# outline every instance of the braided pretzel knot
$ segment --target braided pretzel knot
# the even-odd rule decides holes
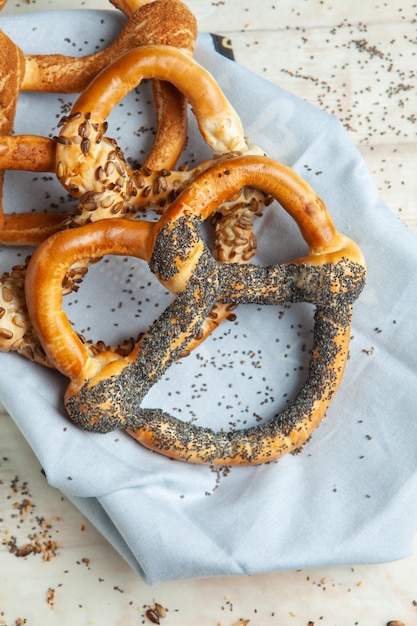
[[[218,164],[203,173],[183,191],[155,225],[147,227],[147,253],[152,271],[168,287],[177,291],[177,297],[150,329],[128,358],[111,361],[99,370],[79,358],[75,377],[65,365],[69,346],[50,341],[50,354],[57,368],[73,377],[65,397],[66,408],[72,419],[84,429],[102,432],[123,428],[144,446],[175,459],[211,465],[250,465],[271,461],[303,445],[322,419],[341,381],[347,357],[353,304],[363,289],[366,269],[361,251],[353,241],[337,231],[325,206],[312,189],[289,168],[265,157],[241,156]],[[314,340],[308,379],[288,408],[263,425],[229,432],[218,432],[181,421],[158,409],[142,409],[141,403],[147,391],[157,381],[194,334],[215,299],[229,303],[247,303],[270,304],[307,301],[316,305]],[[252,185],[272,195],[295,220],[308,247],[308,255],[285,264],[265,267],[252,265],[217,264],[197,231],[200,223],[214,211],[219,204],[245,185]],[[42,288],[42,273],[48,269],[45,257],[29,265],[29,295],[31,317],[44,347],[50,336],[59,334],[55,321],[58,317],[54,302],[52,311],[42,312],[41,303],[47,292],[47,285]],[[121,229],[131,222],[121,221]]]

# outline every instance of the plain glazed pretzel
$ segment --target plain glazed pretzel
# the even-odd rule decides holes
[[[67,413],[81,428],[98,432],[126,428],[131,436],[148,448],[177,460],[212,465],[252,465],[274,460],[304,444],[322,419],[342,379],[347,357],[353,304],[363,288],[366,270],[361,251],[353,241],[337,231],[323,202],[292,169],[265,157],[243,156],[219,163],[204,172],[184,190],[155,224],[140,227],[146,229],[146,251],[141,249],[142,257],[150,259],[150,268],[163,284],[178,294],[173,302],[156,321],[127,358],[91,363],[72,342],[61,322],[63,313],[60,309],[60,278],[53,267],[52,254],[47,242],[36,252],[29,265],[26,285],[30,315],[45,350],[58,369],[71,379],[65,398]],[[316,305],[314,339],[308,379],[287,409],[261,426],[228,432],[220,432],[183,422],[160,410],[140,408],[143,398],[196,333],[215,300],[230,304],[247,303],[270,304],[307,301]],[[220,205],[245,185],[253,186],[273,196],[295,220],[308,247],[307,256],[285,264],[265,267],[232,263],[217,264],[201,237],[197,227]],[[42,308],[46,294],[51,298],[49,307]],[[119,221],[121,229],[128,228],[129,221]],[[72,231],[77,235],[87,227]],[[103,230],[108,222],[101,222]]]
[[[25,55],[13,41],[0,30],[0,92],[2,107],[0,114],[0,190],[3,183],[4,171],[8,169],[55,172],[55,144],[51,139],[32,135],[12,136],[17,99],[20,91],[38,91],[75,93],[84,90],[97,73],[129,49],[150,43],[157,43],[180,47],[186,54],[193,55],[197,32],[196,21],[190,10],[179,0],[125,0],[121,2],[114,0],[113,4],[127,15],[128,19],[119,36],[103,50],[83,57],[72,57],[58,54],[40,55]],[[183,150],[187,133],[186,98],[170,82],[153,81],[152,85],[156,116],[156,133],[150,153],[144,163],[147,168],[173,168]],[[37,245],[51,234],[61,228],[68,217],[66,214],[38,213],[5,214],[2,209],[0,216],[0,242],[9,245]]]

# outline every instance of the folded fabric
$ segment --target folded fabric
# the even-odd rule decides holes
[[[227,574],[244,574],[336,564],[385,562],[410,555],[417,517],[417,394],[417,355],[414,344],[417,291],[417,239],[382,202],[366,166],[338,119],[245,70],[241,65],[216,53],[212,36],[200,33],[195,58],[213,74],[240,115],[247,135],[273,158],[291,166],[309,182],[326,203],[338,229],[356,241],[363,250],[368,266],[367,284],[354,310],[350,355],[344,379],[326,417],[300,453],[263,466],[215,470],[169,460],[138,445],[122,431],[103,435],[82,432],[67,419],[62,401],[67,382],[59,373],[32,363],[15,354],[0,354],[0,398],[41,462],[49,482],[73,502],[148,583]],[[227,321],[188,358],[177,362],[146,396],[144,406],[161,408],[183,419],[216,428],[254,424],[280,410],[303,381],[313,321],[310,304],[281,306],[240,305],[235,322]],[[94,339],[118,340],[142,332],[170,299],[142,261],[109,257],[92,267],[78,293],[70,297],[65,305],[76,328]],[[84,54],[94,50],[96,43],[112,40],[124,19],[115,11],[77,11],[37,13],[35,24],[32,15],[0,17],[0,27],[28,53]],[[140,160],[152,141],[153,111],[148,84],[143,84],[110,114],[108,132],[130,156]],[[264,264],[292,260],[305,251],[296,226],[276,203],[256,222],[259,250],[255,261]],[[4,205],[8,211],[44,209],[72,203],[52,175],[7,172]],[[57,134],[56,123],[69,108],[73,96],[29,93],[20,95],[15,133]],[[210,156],[190,112],[190,136],[184,160],[192,164]],[[1,273],[8,270],[31,250],[0,249]]]

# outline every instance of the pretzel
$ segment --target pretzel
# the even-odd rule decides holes
[[[257,146],[248,145],[240,118],[211,74],[195,61],[180,51],[166,46],[143,46],[124,55],[97,76],[74,104],[69,115],[63,118],[56,151],[57,176],[68,192],[81,200],[74,215],[70,216],[66,224],[71,227],[110,217],[135,217],[142,209],[152,207],[162,211],[188,183],[216,160],[238,153],[262,153]],[[186,97],[190,103],[202,134],[215,156],[191,170],[152,169],[146,165],[135,170],[130,167],[116,142],[107,136],[107,118],[113,108],[124,96],[146,78],[162,78],[171,81]],[[247,260],[255,253],[256,244],[252,231],[251,221],[254,214],[258,214],[269,199],[259,192],[247,188],[238,192],[232,200],[218,210],[222,217],[216,221],[216,249],[220,260],[231,260],[235,257]]]
[[[123,428],[144,446],[172,458],[188,462],[213,465],[251,465],[272,461],[304,444],[321,421],[342,379],[347,356],[353,304],[364,286],[365,264],[360,248],[350,239],[337,231],[323,202],[305,182],[289,168],[266,157],[242,156],[219,163],[206,170],[180,194],[155,224],[138,222],[147,234],[140,243],[137,234],[129,244],[121,232],[131,233],[136,222],[114,220],[96,223],[102,233],[117,228],[114,240],[123,241],[123,254],[129,252],[149,260],[150,268],[160,281],[177,294],[173,302],[150,328],[128,357],[119,359],[110,354],[108,360],[91,361],[69,335],[59,304],[62,264],[68,253],[59,237],[68,237],[67,233],[56,234],[36,251],[29,265],[26,285],[29,311],[37,333],[55,366],[72,380],[65,395],[66,410],[75,423],[87,430],[102,432]],[[287,409],[261,426],[229,432],[215,432],[210,429],[183,422],[160,410],[140,408],[143,398],[196,333],[215,299],[233,305],[242,302],[264,304],[307,301],[316,304],[314,340],[308,379]],[[198,225],[238,190],[247,185],[255,187],[274,197],[296,222],[308,248],[308,255],[288,263],[267,267],[216,262],[198,232]],[[77,237],[84,228],[95,227],[91,224],[71,232]],[[86,251],[77,244],[78,255],[84,255]],[[102,246],[101,238],[89,252]],[[41,306],[47,296],[50,300],[47,307]],[[51,251],[50,240],[59,241]]]
[[[353,304],[364,286],[365,264],[360,248],[350,239],[337,231],[323,202],[306,183],[287,167],[263,157],[242,157],[214,167],[201,175],[162,216],[152,233],[153,253],[150,266],[160,280],[173,279],[205,247],[196,231],[199,221],[206,218],[217,206],[242,186],[250,185],[271,194],[295,220],[308,247],[308,255],[287,264],[269,267],[229,264],[219,266],[219,279],[222,286],[217,298],[223,302],[270,304],[288,301],[292,302],[307,301],[316,304],[314,340],[308,379],[288,408],[263,425],[226,433],[185,423],[159,410],[141,409],[140,414],[136,413],[128,433],[146,447],[176,459],[196,463],[215,465],[252,465],[274,460],[286,453],[301,447],[321,421],[342,379],[347,357]],[[191,242],[185,250],[181,245],[184,241]],[[169,246],[173,248],[169,254],[164,253]],[[133,406],[138,406],[135,396]],[[182,241],[177,235],[182,232]]]
[[[11,146],[9,136],[12,132],[18,93],[23,90],[73,93],[82,91],[97,73],[130,48],[143,45],[149,42],[157,42],[182,48],[186,54],[193,55],[197,31],[195,18],[189,9],[179,0],[156,0],[152,2],[140,0],[115,0],[111,3],[128,16],[128,21],[115,41],[99,52],[79,58],[57,54],[41,55],[26,55],[0,30],[0,57],[3,80],[0,89],[1,102],[6,102],[10,112],[5,111],[7,124],[0,123],[0,169],[28,169],[32,171],[56,171],[52,157],[55,146],[51,140],[30,135],[15,137]],[[185,145],[187,128],[186,99],[170,83],[153,81],[152,85],[156,114],[156,135],[145,165],[154,168],[173,168]],[[1,215],[0,230],[0,242],[10,245],[38,245],[41,241],[60,228],[67,218],[65,214],[23,214]],[[18,162],[13,162],[12,153],[6,153],[10,146],[18,157]],[[0,172],[0,189],[3,181],[4,172]]]
[[[215,154],[215,160],[235,151],[259,152],[259,148],[248,145],[239,116],[227,99],[212,75],[188,55],[170,46],[155,45],[141,47],[126,53],[95,78],[75,102],[69,115],[63,118],[56,148],[56,166],[58,178],[70,194],[81,199],[76,214],[67,220],[65,227],[72,227],[107,218],[136,216],[140,210],[156,205],[163,211],[185,185],[213,163],[212,159],[200,164],[192,171],[151,170],[146,165],[138,170],[132,170],[116,142],[106,136],[107,118],[114,106],[145,78],[169,80],[183,93],[191,105],[202,135]],[[252,219],[268,201],[263,193],[247,189],[237,191],[232,201],[222,206],[221,217],[216,220],[214,251],[219,260],[248,261],[256,251],[256,241],[252,231]],[[216,303],[203,330],[203,339],[224,319],[230,318],[229,307]]]
[[[79,174],[78,168],[81,160],[81,173],[88,181],[81,183],[89,190],[83,194],[83,211],[87,213],[89,220],[120,215],[132,217],[136,214],[132,208],[114,211],[114,207],[121,204],[119,193],[126,194],[128,190],[135,202],[135,210],[157,203],[161,211],[190,180],[212,164],[212,160],[202,163],[191,172],[185,171],[172,172],[167,170],[154,171],[144,167],[134,172],[130,169],[116,143],[112,140],[101,136],[104,121],[99,125],[90,114],[90,107],[95,106],[94,115],[104,114],[96,102],[106,103],[104,113],[108,114],[115,102],[108,102],[107,91],[115,82],[115,73],[112,65],[87,88],[76,102],[70,115],[62,121],[63,127],[57,142],[55,154],[57,163],[58,176],[65,176],[63,183],[72,194],[80,193]],[[201,127],[214,126],[214,135],[205,133],[213,147],[217,145],[212,138],[217,134],[221,137],[223,150],[237,146],[248,151],[252,148],[247,146],[240,120],[213,78],[197,64],[182,53],[178,53],[167,46],[136,50],[133,59],[139,59],[134,71],[150,67],[150,72],[155,73],[152,64],[155,51],[161,64],[172,62],[176,64],[180,75],[189,67],[191,76],[184,89],[180,79],[176,79],[190,98]],[[222,209],[223,227],[221,219],[216,220],[215,255],[221,260],[247,262],[255,253],[256,243],[252,230],[252,218],[268,201],[265,194],[246,188],[235,193],[231,202],[226,202]],[[36,167],[30,164],[31,143],[37,141],[37,169],[48,169],[53,155],[51,140],[32,138],[23,144],[19,144],[12,138],[7,138],[9,151],[0,151],[0,164],[12,167]],[[61,223],[46,214],[42,223],[43,229],[39,228],[39,220],[35,218],[33,243],[38,243],[51,234],[50,230],[79,225],[83,212],[79,216],[71,217]],[[214,303],[200,333],[200,342],[206,337],[225,319],[232,316],[229,304]],[[76,268],[72,263],[71,274],[66,276],[65,291],[71,291],[85,272],[91,257],[78,257]],[[125,80],[124,72],[133,66],[129,55],[128,61],[123,57],[122,71],[117,74],[121,84],[120,98],[132,88],[132,84]],[[202,102],[201,88],[207,93],[209,87],[212,96],[208,104]],[[64,167],[63,160],[76,172],[76,176],[70,177]],[[8,155],[17,152],[16,166],[7,161]],[[83,141],[95,148],[91,156],[82,146]],[[223,131],[223,115],[232,122]],[[87,111],[83,119],[79,109]],[[98,200],[101,196],[103,207],[98,206]],[[133,83],[141,79],[134,75]],[[25,351],[26,355],[32,355],[33,351]],[[15,236],[15,243],[18,239],[19,230]],[[14,141],[16,149],[10,150]],[[73,132],[77,133],[75,141]]]

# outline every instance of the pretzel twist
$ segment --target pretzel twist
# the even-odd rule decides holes
[[[120,221],[101,222],[56,235],[38,249],[29,264],[26,287],[30,315],[37,333],[50,359],[71,381],[65,397],[66,409],[73,420],[84,429],[105,432],[119,428],[128,429],[129,434],[148,448],[179,460],[214,465],[236,465],[255,464],[273,460],[305,443],[324,415],[341,381],[347,357],[353,304],[364,286],[365,266],[361,251],[355,243],[337,231],[323,202],[306,183],[287,167],[265,157],[241,156],[218,164],[205,171],[183,191],[156,223]],[[215,300],[230,304],[254,302],[261,304],[307,301],[316,304],[314,340],[309,377],[288,409],[261,426],[225,433],[185,423],[159,410],[141,408],[142,399],[198,331]],[[81,344],[75,343],[60,306],[60,282],[65,271],[60,253],[67,259],[71,249],[75,255],[85,255],[87,249],[80,243],[83,236],[89,238],[89,255],[94,256],[95,250],[134,254],[148,261],[152,271],[167,288],[176,293],[175,299],[154,323],[128,357],[122,359],[109,355],[93,361],[86,356]],[[308,255],[282,265],[265,267],[232,263],[218,264],[199,235],[198,226],[220,205],[244,186],[253,186],[274,197],[295,220],[308,247]],[[97,227],[108,244],[104,247],[101,239],[91,244],[91,235]],[[131,243],[128,238],[137,227],[144,237],[136,233]],[[50,305],[43,305],[47,293]]]

